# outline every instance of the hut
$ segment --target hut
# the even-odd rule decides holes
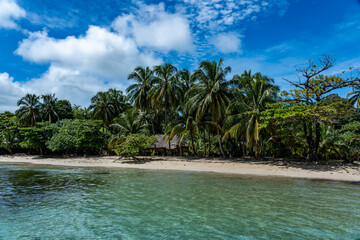
[[[169,155],[181,155],[185,152],[189,152],[189,145],[184,141],[183,140],[180,145],[180,141],[180,137],[176,136],[170,141],[168,143],[168,136],[164,135],[156,135],[157,143],[154,145],[148,148],[148,151],[154,151],[157,153]]]

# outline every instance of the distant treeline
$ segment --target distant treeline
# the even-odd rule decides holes
[[[223,61],[203,61],[196,71],[178,70],[174,65],[167,63],[153,68],[137,66],[127,78],[133,82],[126,90],[126,94],[115,89],[97,93],[91,100],[91,105],[87,108],[72,105],[68,100],[58,100],[54,94],[40,95],[28,94],[18,101],[18,109],[15,113],[5,112],[0,114],[0,144],[3,153],[58,154],[116,154],[126,156],[142,155],[146,146],[154,144],[154,135],[165,134],[170,140],[176,136],[190,145],[190,155],[202,156],[242,157],[240,156],[295,158],[314,161],[334,159],[348,161],[360,160],[360,83],[357,69],[351,68],[336,75],[325,75],[326,71],[335,65],[335,60],[329,56],[324,56],[315,61],[310,60],[297,69],[299,79],[287,80],[293,88],[288,91],[281,91],[274,83],[273,79],[260,73],[245,72],[236,75],[230,80],[226,78],[232,68],[223,66]],[[339,89],[349,90],[347,98],[342,98],[333,92]]]

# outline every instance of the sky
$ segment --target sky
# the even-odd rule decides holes
[[[360,0],[196,0],[139,1],[125,0],[63,0],[0,0],[0,112],[8,110],[14,111],[18,100],[27,93],[41,94],[55,93],[58,98],[70,100],[74,104],[86,107],[90,102],[90,98],[99,91],[115,88],[125,91],[132,82],[127,80],[127,76],[137,66],[153,66],[169,62],[181,69],[186,68],[192,70],[196,69],[201,61],[224,59],[225,66],[232,66],[232,71],[228,78],[247,70],[260,72],[273,78],[283,91],[292,88],[283,79],[297,79],[295,68],[310,59],[316,59],[325,54],[336,58],[337,64],[329,74],[339,72],[352,66],[360,67]]]

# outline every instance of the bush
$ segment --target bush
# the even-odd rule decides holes
[[[101,130],[102,128],[101,121],[83,120],[63,120],[58,123],[54,128],[55,133],[52,137],[46,144],[50,150],[55,151],[66,151],[70,149],[79,148],[83,149],[90,148],[102,148],[106,146],[106,134]]]
[[[156,144],[157,141],[155,136],[147,136],[143,134],[131,134],[119,140],[117,144],[114,145],[113,149],[117,155],[125,157],[132,157],[137,156],[143,154],[146,149],[155,144]]]

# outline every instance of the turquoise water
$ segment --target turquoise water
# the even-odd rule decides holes
[[[360,239],[360,184],[257,177],[250,177],[205,173],[133,170],[79,169],[0,165],[0,239]]]

